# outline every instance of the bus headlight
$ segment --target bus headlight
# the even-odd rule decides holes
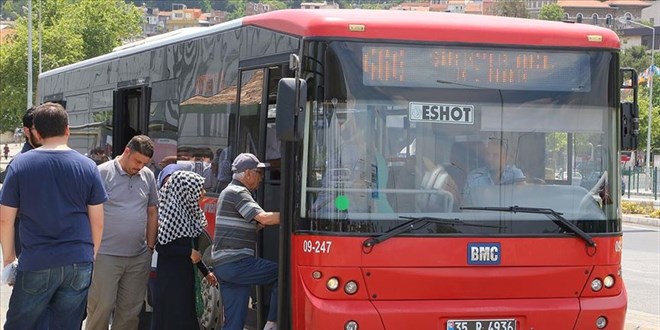
[[[615,281],[614,277],[611,275],[607,275],[603,280],[603,284],[606,288],[610,288],[614,285]]]
[[[326,286],[328,290],[333,291],[337,290],[339,286],[339,281],[336,277],[332,277],[326,282]]]
[[[358,286],[356,282],[351,280],[346,283],[344,287],[344,290],[347,294],[352,295],[356,293],[358,289]]]
[[[348,321],[345,325],[345,330],[358,330],[358,325],[356,321],[350,320],[352,321]]]
[[[602,329],[606,327],[607,325],[607,318],[603,316],[599,316],[596,321],[596,325],[598,329]]]
[[[593,280],[592,279],[591,286],[592,291],[596,292],[602,289],[603,284],[601,280],[597,278]]]

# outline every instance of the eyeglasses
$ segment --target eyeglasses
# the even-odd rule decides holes
[[[265,172],[264,174],[264,170],[263,170],[253,169],[255,170],[251,170],[261,176],[264,176]]]

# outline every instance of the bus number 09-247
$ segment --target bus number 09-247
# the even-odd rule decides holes
[[[325,254],[330,253],[330,250],[332,243],[331,241],[316,241],[304,240],[303,243],[303,252],[308,253],[323,253]]]

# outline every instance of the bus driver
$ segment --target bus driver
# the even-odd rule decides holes
[[[490,138],[485,148],[483,148],[483,154],[486,165],[475,169],[470,172],[467,177],[465,187],[463,192],[464,200],[470,200],[470,190],[476,187],[491,185],[503,185],[524,183],[526,178],[522,171],[513,165],[506,165],[507,147],[506,140]]]

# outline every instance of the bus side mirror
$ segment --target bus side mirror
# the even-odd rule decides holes
[[[298,141],[302,139],[304,131],[305,115],[304,108],[307,97],[306,95],[307,91],[306,81],[301,79],[291,78],[282,78],[278,84],[276,112],[276,132],[279,140],[291,142]]]
[[[639,117],[637,105],[631,102],[621,102],[621,150],[636,150],[638,145],[639,127]]]
[[[632,102],[629,101],[621,102],[620,109],[621,118],[620,119],[621,143],[620,150],[636,150],[638,145],[639,129],[638,91],[638,76],[635,70],[631,68],[620,68],[620,89],[622,93],[632,93]]]

